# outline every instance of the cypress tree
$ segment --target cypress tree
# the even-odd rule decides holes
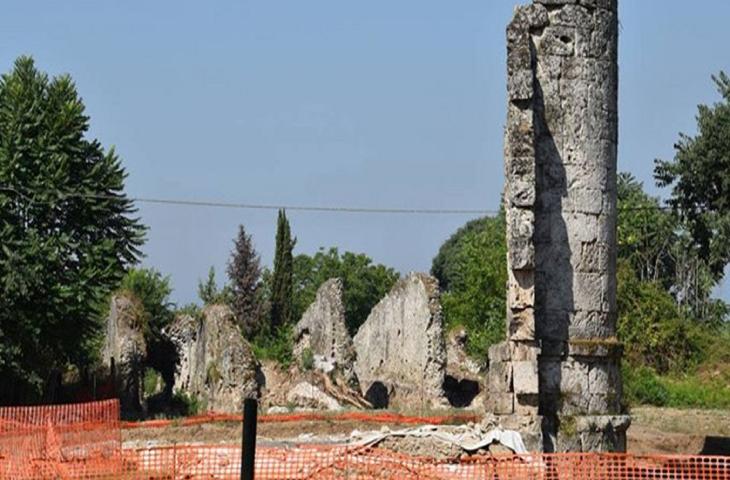
[[[293,319],[293,257],[292,253],[296,240],[291,237],[290,226],[284,210],[279,210],[276,237],[276,247],[274,261],[274,269],[272,283],[271,306],[271,329],[274,333],[280,328],[291,323]]]
[[[248,338],[252,338],[260,329],[262,309],[261,292],[261,273],[260,258],[254,248],[251,236],[247,234],[244,227],[240,225],[231,258],[228,264],[227,271],[231,283],[232,293],[232,307],[243,334]]]

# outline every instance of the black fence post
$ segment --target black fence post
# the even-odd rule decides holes
[[[254,475],[256,440],[257,418],[257,399],[244,399],[242,447],[241,480],[254,480]]]

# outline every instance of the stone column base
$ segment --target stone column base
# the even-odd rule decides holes
[[[627,415],[606,415],[602,416],[596,415],[567,416],[563,415],[558,419],[545,419],[543,423],[544,447],[546,452],[560,453],[567,452],[625,452],[627,447],[626,434],[631,422],[631,417]]]
[[[534,453],[595,452],[614,452],[621,453],[626,451],[626,433],[631,421],[629,415],[599,416],[581,416],[571,417],[563,416],[560,421],[542,416],[508,415],[499,415],[487,414],[482,423],[484,429],[498,428],[519,432],[527,450]]]

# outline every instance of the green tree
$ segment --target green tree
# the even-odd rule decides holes
[[[619,339],[624,343],[626,360],[633,366],[649,366],[659,373],[678,372],[696,364],[701,358],[701,340],[700,331],[695,323],[686,317],[670,295],[659,282],[639,280],[627,260],[620,260],[618,266],[618,289],[617,294],[619,319],[617,328]]]
[[[675,148],[675,156],[673,161],[656,160],[655,174],[659,187],[672,186],[672,192],[669,203],[680,217],[688,225],[692,243],[697,247],[699,255],[707,264],[715,280],[720,280],[730,259],[730,77],[722,72],[712,77],[723,100],[711,106],[701,104],[698,108],[697,122],[698,134],[693,137],[681,133]]]
[[[126,293],[134,296],[142,305],[144,312],[144,318],[141,318],[147,340],[160,337],[162,330],[172,322],[174,315],[174,305],[169,299],[172,289],[169,276],[164,276],[157,270],[150,268],[131,268],[120,282],[119,293]]]
[[[251,338],[257,334],[261,328],[262,315],[264,311],[263,304],[263,292],[261,282],[261,273],[260,259],[254,248],[251,236],[247,234],[244,227],[240,225],[237,237],[234,243],[234,248],[228,266],[228,275],[231,283],[232,307],[243,333],[247,338]]]
[[[271,297],[270,328],[273,333],[284,326],[292,324],[294,319],[293,302],[293,249],[297,240],[292,238],[289,223],[284,210],[280,210],[278,214],[274,267],[272,278]]]
[[[39,394],[49,373],[69,365],[88,366],[95,354],[92,340],[100,330],[99,311],[110,291],[117,286],[127,268],[137,262],[144,237],[144,228],[136,217],[133,202],[124,193],[125,171],[113,149],[105,151],[97,140],[85,138],[90,125],[84,106],[70,77],[65,75],[51,79],[36,68],[31,57],[19,57],[11,72],[0,77],[0,336],[0,373],[4,386],[0,401],[22,401],[32,394]]]
[[[468,335],[467,351],[476,358],[485,359],[489,346],[504,339],[505,331],[507,267],[506,262],[506,230],[504,214],[491,218],[483,218],[469,222],[444,243],[433,263],[432,272],[442,286],[446,284],[441,302],[446,323],[449,328],[464,327]]]
[[[644,191],[643,184],[629,173],[620,173],[618,177],[617,192],[619,209],[617,225],[618,237],[618,257],[628,260],[640,280],[661,282],[667,290],[674,283],[675,263],[673,255],[673,248],[678,239],[677,234],[679,227],[678,219],[672,213],[662,210],[658,198],[651,197]]]
[[[232,304],[232,295],[231,288],[227,285],[219,289],[216,278],[215,269],[212,265],[209,270],[206,280],[199,280],[198,285],[198,296],[204,305],[227,304]]]
[[[153,268],[134,268],[129,270],[123,279],[117,293],[129,295],[139,301],[142,307],[140,320],[142,324],[147,348],[146,365],[155,370],[161,375],[165,383],[165,395],[171,396],[178,356],[176,347],[163,332],[165,328],[171,324],[174,319],[174,305],[169,299],[172,289],[169,276],[164,276]]]
[[[640,281],[653,282],[661,286],[690,316],[698,321],[716,326],[720,325],[727,314],[727,306],[722,300],[711,298],[717,282],[706,260],[702,258],[684,222],[674,212],[662,210],[658,198],[651,197],[644,191],[642,183],[626,172],[618,176],[618,257],[628,261]]]
[[[328,250],[320,249],[314,256],[298,255],[294,258],[294,318],[298,320],[313,301],[320,286],[326,281],[332,278],[340,278],[343,282],[343,298],[346,322],[350,333],[354,334],[366,319],[372,309],[391,289],[400,276],[391,268],[378,264],[373,264],[371,259],[366,255],[347,252],[340,254],[336,247]]]

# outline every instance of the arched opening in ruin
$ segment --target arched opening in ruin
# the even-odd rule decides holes
[[[450,405],[456,408],[465,408],[470,406],[479,394],[481,390],[479,382],[474,380],[464,378],[460,379],[450,375],[446,375],[444,380],[443,387],[444,393]]]

